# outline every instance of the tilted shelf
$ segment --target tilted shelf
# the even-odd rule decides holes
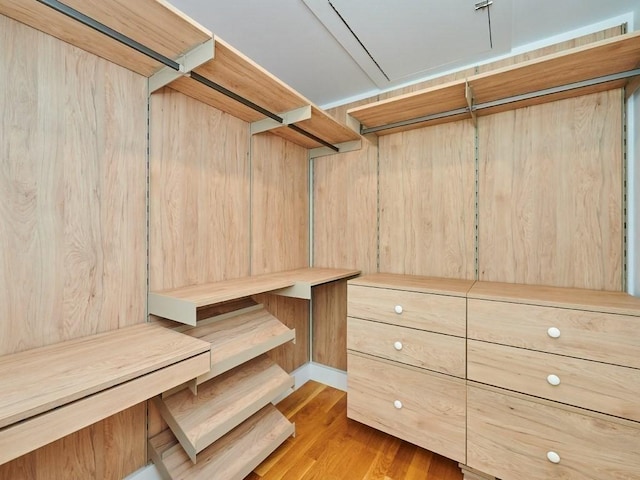
[[[624,87],[633,76],[640,76],[640,32],[633,32],[488,72],[471,76],[466,79],[447,83],[393,98],[350,109],[347,113],[363,125],[362,133],[374,133],[381,135],[472,117],[471,112],[479,116],[588,94],[611,89]]]
[[[210,344],[154,324],[142,324],[0,357],[0,464],[24,454],[194,378],[208,371],[210,364]]]
[[[271,453],[288,438],[294,434],[294,426],[270,403],[240,425],[197,455],[197,462],[194,464],[175,438],[169,429],[168,429],[149,440],[149,448],[152,460],[165,478],[175,479],[206,480],[217,478],[228,480],[242,480]]]
[[[133,40],[169,58],[174,59],[211,39],[211,33],[163,0],[138,0],[134,1],[118,0],[63,0],[65,5]],[[142,75],[148,77],[161,68],[163,64],[100,32],[36,0],[1,0],[0,5],[0,13],[82,49]]]
[[[266,356],[262,355],[231,370],[200,386],[196,396],[189,390],[183,390],[164,399],[156,398],[155,402],[161,414],[191,459],[195,463],[197,454],[276,398],[294,386],[293,378]]]

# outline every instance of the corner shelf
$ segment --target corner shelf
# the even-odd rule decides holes
[[[210,364],[210,344],[156,325],[146,323],[0,357],[0,464],[22,455],[194,378],[208,371]]]
[[[640,32],[630,33],[492,71],[471,76],[466,79],[452,82],[351,109],[346,112],[362,124],[362,134],[373,133],[383,135],[468,118],[500,112],[622,87],[634,76],[640,76]]]

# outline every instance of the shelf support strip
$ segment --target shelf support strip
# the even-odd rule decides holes
[[[278,114],[283,120],[281,123],[276,121],[271,118],[267,118],[257,121],[251,123],[250,129],[251,135],[256,134],[282,127],[284,125],[288,125],[296,122],[310,119],[312,114],[310,104],[299,108]]]
[[[177,71],[170,67],[166,66],[148,78],[149,86],[149,93],[152,93],[167,85],[206,62],[214,58],[215,46],[215,40],[212,38],[182,55],[178,59],[183,67],[183,71]]]

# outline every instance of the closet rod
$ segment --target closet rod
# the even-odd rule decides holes
[[[499,106],[520,101],[531,99],[553,94],[596,85],[637,76],[640,76],[640,68],[623,72],[602,76],[587,80],[572,83],[505,98],[473,105],[472,110],[476,111]],[[445,118],[470,112],[469,107],[465,107],[434,114],[405,120],[379,126],[366,128],[361,128],[362,135],[415,124],[438,119]]]
[[[169,58],[120,33],[82,13],[56,0],[36,0],[39,2],[111,38],[177,71],[180,71],[180,64]]]
[[[339,152],[339,148],[332,144],[324,140],[309,132],[308,132],[294,124],[289,124],[288,127],[297,132],[321,144],[326,147],[327,147],[336,152]]]

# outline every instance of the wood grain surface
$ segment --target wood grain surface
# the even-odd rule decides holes
[[[315,287],[312,294],[312,318],[313,322],[312,329],[312,361],[324,365],[345,371],[347,367],[346,350],[347,318],[347,281],[337,281]]]

